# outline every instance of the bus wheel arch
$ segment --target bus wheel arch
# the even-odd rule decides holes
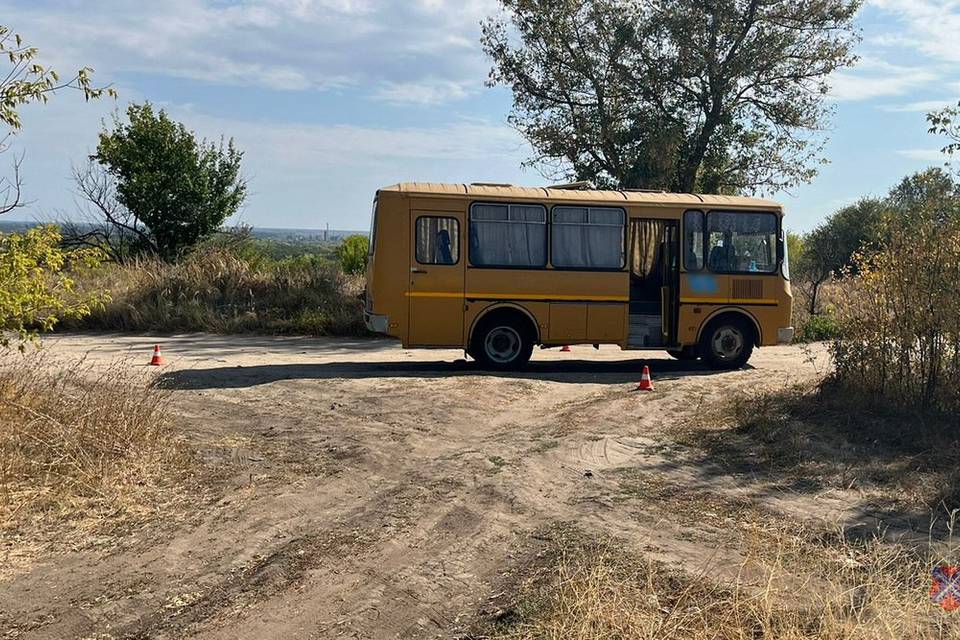
[[[474,322],[470,332],[467,353],[477,361],[484,368],[499,370],[517,369],[526,364],[532,354],[533,346],[539,342],[539,332],[535,320],[527,310],[515,305],[501,305],[485,310]]]
[[[698,340],[698,352],[706,363],[714,369],[738,369],[745,365],[752,354],[753,348],[761,344],[760,326],[751,315],[741,310],[720,310],[713,314],[703,323]]]

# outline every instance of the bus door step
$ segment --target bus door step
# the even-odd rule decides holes
[[[664,346],[662,332],[662,318],[660,315],[638,314],[630,314],[630,328],[628,340],[628,346],[631,348],[652,348]]]

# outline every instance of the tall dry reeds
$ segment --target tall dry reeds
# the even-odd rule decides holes
[[[83,286],[109,290],[111,300],[80,323],[66,324],[68,328],[104,330],[177,332],[201,331],[218,333],[257,332],[276,334],[359,335],[365,333],[360,296],[363,289],[362,278],[342,274],[335,266],[314,255],[280,260],[254,259],[230,248],[213,246],[193,253],[174,264],[148,258],[106,267],[97,279],[84,282]]]

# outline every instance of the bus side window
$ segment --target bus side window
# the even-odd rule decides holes
[[[471,207],[469,224],[470,262],[471,266],[511,268],[519,267],[540,268],[547,266],[547,214],[545,206],[529,204],[498,204],[474,203]]]
[[[416,258],[418,263],[423,264],[446,265],[456,265],[459,261],[459,222],[456,218],[423,216],[417,219],[416,228]]]

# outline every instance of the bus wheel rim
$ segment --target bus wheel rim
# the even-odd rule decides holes
[[[493,329],[487,334],[484,347],[487,355],[494,361],[500,363],[508,363],[515,359],[520,352],[521,344],[521,340],[519,334],[514,328],[507,326],[501,326]]]
[[[732,360],[739,356],[743,350],[745,342],[743,334],[738,328],[731,326],[723,326],[713,336],[712,344],[714,353],[722,360]]]

